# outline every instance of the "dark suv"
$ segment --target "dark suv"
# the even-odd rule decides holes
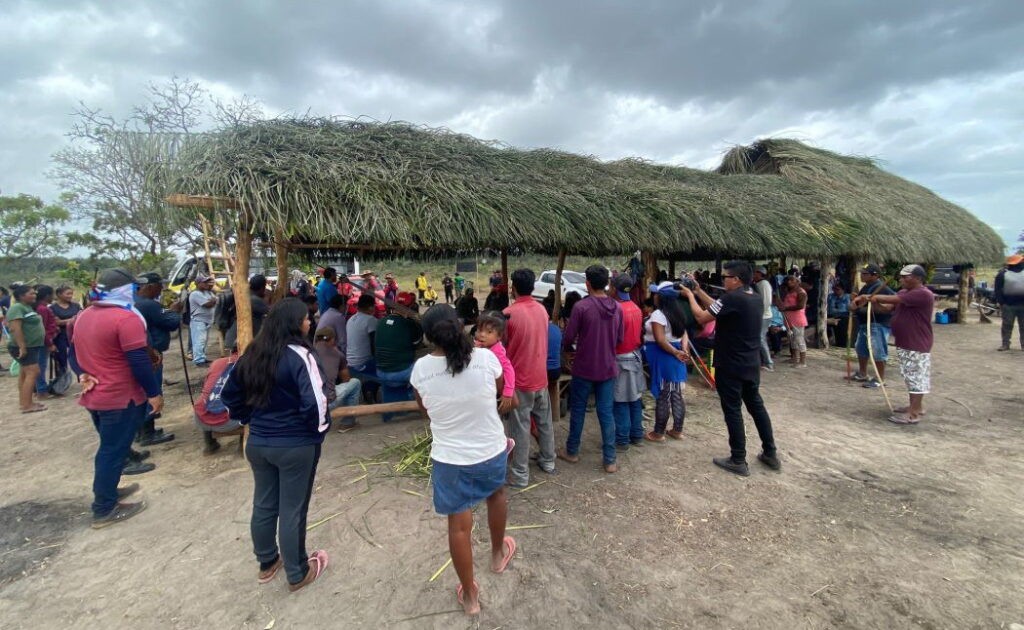
[[[933,292],[938,295],[956,296],[959,292],[959,287],[960,275],[959,268],[953,265],[944,264],[940,264],[935,267],[931,280],[926,286]]]

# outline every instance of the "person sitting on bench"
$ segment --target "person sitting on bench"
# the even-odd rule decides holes
[[[230,418],[227,408],[220,397],[225,383],[239,357],[236,346],[232,346],[229,356],[216,359],[212,364],[204,380],[202,391],[194,406],[194,422],[202,430],[204,439],[204,454],[209,455],[218,451],[221,446],[213,434],[233,434],[241,432],[241,423]]]

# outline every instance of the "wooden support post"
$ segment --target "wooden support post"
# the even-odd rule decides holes
[[[723,260],[721,255],[717,255],[715,261],[715,271],[718,283],[721,282],[722,270]]]
[[[961,266],[959,277],[958,308],[958,324],[967,324],[967,314],[969,306],[969,275],[974,266],[966,263]]]
[[[562,295],[561,286],[562,274],[564,267],[566,255],[566,248],[560,248],[558,255],[555,277],[555,298],[551,316],[551,321],[557,324],[560,320],[560,313],[562,302]]]
[[[641,253],[641,260],[644,266],[645,272],[644,271],[643,285],[644,289],[651,284],[657,281],[658,271],[658,260],[655,254],[644,249]]]
[[[668,272],[670,279],[674,280],[676,277],[676,267],[674,258],[670,257],[668,263],[669,261],[669,268]]]
[[[508,252],[507,248],[503,248],[500,253],[502,282],[507,288],[509,284],[508,267]]]
[[[818,347],[824,349],[828,349],[830,345],[827,332],[827,305],[829,293],[829,271],[832,267],[832,261],[824,258],[820,263],[819,292],[817,326],[816,334],[818,341]]]
[[[245,209],[239,215],[235,267],[233,272],[232,287],[235,300],[237,327],[237,342],[239,353],[243,353],[253,337],[252,314],[248,277],[250,265],[252,245],[251,227]]]
[[[276,259],[277,273],[278,278],[272,301],[275,302],[279,301],[288,295],[289,279],[288,261],[289,245],[287,238],[283,230],[279,229],[275,234],[274,246]]]

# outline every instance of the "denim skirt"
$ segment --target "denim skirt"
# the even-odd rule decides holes
[[[433,501],[436,512],[442,515],[457,514],[472,508],[495,493],[506,483],[508,453],[503,451],[497,456],[479,463],[467,465],[455,465],[432,460]]]

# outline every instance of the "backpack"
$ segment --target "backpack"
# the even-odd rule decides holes
[[[233,294],[229,292],[224,292],[218,298],[214,318],[217,327],[220,331],[225,332],[230,329],[236,318],[236,309]]]
[[[219,376],[212,389],[207,400],[206,407],[207,412],[213,414],[218,414],[227,413],[228,410],[222,399],[222,392],[235,366],[237,365],[237,361],[229,364],[222,374]]]

